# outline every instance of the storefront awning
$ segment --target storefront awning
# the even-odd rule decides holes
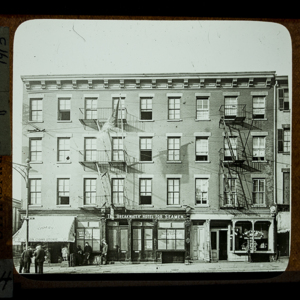
[[[290,231],[291,225],[291,217],[290,212],[279,212],[277,216],[277,232],[280,233],[284,233]]]
[[[29,242],[75,242],[75,223],[74,225],[75,217],[73,216],[30,216],[29,221]],[[17,231],[13,237],[13,244],[18,244],[21,242],[26,242],[26,221],[24,221],[21,228]]]

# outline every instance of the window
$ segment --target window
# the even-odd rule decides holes
[[[180,179],[167,179],[168,183],[167,189],[168,187],[167,196],[167,204],[170,205],[178,205],[180,202]]]
[[[253,179],[253,194],[252,192],[253,198],[253,204],[255,204],[259,205],[264,204],[265,200],[265,179]]]
[[[140,161],[152,161],[152,138],[140,138]]]
[[[169,137],[168,140],[168,155],[167,157],[168,161],[180,161],[180,138],[176,137]]]
[[[237,97],[225,97],[225,118],[233,118],[237,116]]]
[[[152,179],[140,179],[140,204],[151,204],[152,202]]]
[[[264,119],[265,117],[265,97],[260,96],[256,96],[254,97],[253,98],[253,119]]]
[[[140,116],[141,120],[152,120],[152,98],[141,98],[140,107],[141,111],[141,115]]]
[[[79,220],[78,225],[77,232],[77,236],[76,241],[77,239],[77,245],[80,245],[83,250],[84,248],[85,244],[87,241],[92,248],[94,253],[95,252],[100,252],[100,229],[99,222],[80,222]]]
[[[159,221],[157,235],[158,233],[158,249],[163,250],[184,250],[185,248],[185,234],[184,223],[182,222],[160,222]]]
[[[288,110],[290,109],[289,100],[289,93],[288,89],[284,89],[282,88],[278,90],[279,107],[279,110]]]
[[[196,99],[196,119],[199,120],[205,120],[209,118],[209,100],[206,96],[206,98],[201,98],[203,97]]]
[[[195,187],[196,185],[195,192],[195,204],[198,205],[204,205],[208,204],[208,179],[206,178],[196,178],[195,181]]]
[[[289,126],[286,126],[286,128],[280,129],[278,129],[278,152],[289,153],[291,149],[290,150],[291,144],[290,134],[290,130]]]
[[[60,98],[62,99],[58,99],[58,120],[70,120],[70,99],[66,99]]]
[[[40,138],[32,138],[34,139],[30,139],[30,159],[31,162],[42,161],[42,139]]]
[[[168,101],[168,119],[171,120],[175,120],[180,119],[180,98],[169,98]]]
[[[85,138],[85,161],[96,161],[97,159],[97,139],[95,138]]]
[[[29,204],[32,205],[40,205],[41,203],[41,179],[29,179],[29,189],[30,187],[29,194]]]
[[[227,205],[235,205],[237,200],[236,187],[236,178],[224,178],[224,204]]]
[[[86,98],[85,101],[85,118],[88,119],[97,119],[97,99],[95,98]]]
[[[123,139],[122,137],[118,138],[114,137],[112,140],[112,160],[115,161],[124,161],[124,152],[123,143]]]
[[[84,179],[84,204],[87,205],[96,204],[96,179]]]
[[[113,100],[113,108],[114,110],[118,109],[118,118],[119,120],[124,119],[122,120],[126,119],[126,114],[125,101],[125,97],[114,97]]]
[[[63,205],[70,204],[69,193],[69,179],[58,179],[58,199],[57,204],[59,205]]]
[[[232,136],[228,138],[230,139],[225,138],[224,141],[225,144],[224,158],[225,161],[231,161],[237,157],[237,137],[232,137]],[[231,156],[233,155],[234,157]]]
[[[43,121],[43,114],[42,116],[43,110],[43,104],[42,99],[31,99],[30,102],[30,121]]]
[[[253,160],[258,161],[264,161],[265,159],[265,137],[254,136],[253,139]]]
[[[196,161],[208,161],[208,137],[197,137],[196,140]]]
[[[68,161],[70,158],[70,138],[58,138],[58,161],[62,162],[63,161]]]
[[[283,204],[290,204],[290,172],[283,172]]]
[[[113,204],[124,204],[124,179],[122,178],[123,179],[117,178],[119,179],[114,178],[113,180],[112,178],[112,196]]]

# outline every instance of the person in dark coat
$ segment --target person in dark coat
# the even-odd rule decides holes
[[[90,259],[92,251],[92,249],[90,245],[89,246],[88,242],[85,243],[84,252],[84,256],[83,265],[88,264],[90,264]]]
[[[75,265],[82,265],[83,257],[83,251],[80,245],[77,245],[77,247],[75,251]]]
[[[26,249],[22,252],[19,262],[19,274],[20,272],[21,274],[24,267],[24,272],[25,272],[24,257],[24,256]]]
[[[106,265],[107,263],[107,256],[108,246],[104,238],[102,241],[101,261],[101,265],[102,264]]]
[[[26,273],[30,273],[31,258],[33,257],[33,251],[31,247],[28,247],[28,249],[24,251],[24,272]]]
[[[37,249],[35,252],[35,272],[41,274],[43,274],[43,266],[45,259],[45,252],[42,248],[40,244],[39,246],[38,244]]]

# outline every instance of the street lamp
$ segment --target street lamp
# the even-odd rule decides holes
[[[29,210],[29,198],[30,194],[29,185],[29,176],[30,164],[30,160],[28,157],[26,160],[26,184],[27,194],[26,211],[26,245],[26,250],[28,250],[29,234],[29,214],[28,216]]]

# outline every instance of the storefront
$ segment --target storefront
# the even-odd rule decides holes
[[[152,213],[144,212],[124,213],[115,213],[112,221],[110,214],[106,215],[106,238],[108,242],[108,260],[113,261],[129,261],[137,263],[140,262],[160,262],[165,263],[180,262],[184,262],[189,255],[190,231],[189,227],[190,221],[186,216],[185,212],[163,213]]]
[[[46,263],[56,263],[62,261],[62,256],[61,249],[66,246],[70,249],[71,253],[73,249],[75,244],[75,216],[30,216],[29,221],[29,245],[34,249],[38,244],[42,246],[46,253]],[[13,243],[17,243],[26,244],[27,221],[23,221],[21,228],[16,233],[13,237]]]

